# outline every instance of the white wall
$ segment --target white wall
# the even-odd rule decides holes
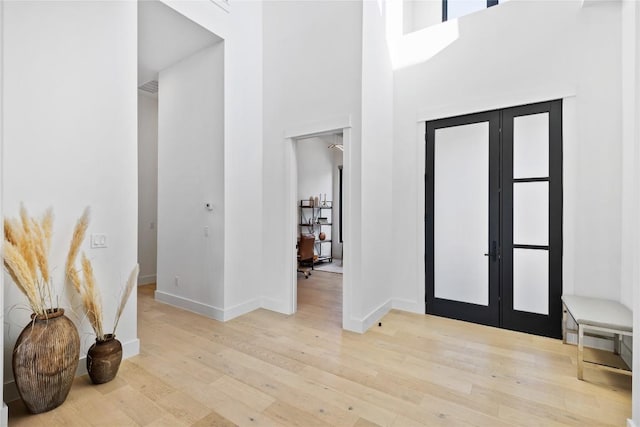
[[[263,185],[264,203],[262,227],[264,231],[261,252],[269,255],[270,262],[264,264],[260,281],[266,307],[283,312],[290,311],[291,279],[293,272],[289,270],[293,264],[288,258],[293,244],[288,238],[293,224],[289,224],[289,209],[293,208],[286,192],[291,178],[287,173],[285,132],[299,126],[350,116],[354,125],[351,131],[352,147],[359,163],[360,120],[362,3],[355,1],[330,2],[324,1],[264,2],[263,52],[264,56],[264,115],[263,130],[264,136]],[[353,205],[359,205],[357,193],[352,199]],[[355,247],[359,245],[359,236],[350,243]],[[351,170],[355,177],[359,177],[360,170]],[[351,229],[356,237],[358,230]],[[344,311],[351,312],[347,306]]]
[[[310,196],[317,197],[321,196],[320,203],[326,194],[326,200],[333,201],[333,179],[332,175],[333,163],[332,150],[327,147],[332,143],[333,138],[323,137],[315,137],[306,139],[299,140],[296,147],[298,172],[298,200],[308,200]]]
[[[156,283],[157,239],[157,225],[158,150],[158,97],[139,91],[138,98],[138,260],[140,268],[138,284]]]
[[[360,299],[361,309],[360,315],[364,322],[365,330],[386,313],[391,306],[392,287],[396,280],[392,277],[389,265],[391,255],[396,249],[389,250],[396,227],[392,217],[392,207],[395,202],[392,194],[393,124],[393,73],[386,38],[386,27],[385,12],[376,2],[364,2],[363,6],[362,108],[362,211],[360,217],[355,219],[362,223],[362,281],[359,288],[354,289],[354,304]]]
[[[158,138],[158,270],[156,298],[222,320],[224,307],[224,213],[224,43],[217,43],[159,72]],[[207,209],[204,203],[212,203],[213,211]]]
[[[87,240],[82,247],[91,259],[102,295],[107,329],[112,324],[120,291],[137,260],[137,111],[136,77],[137,65],[136,3],[129,2],[26,2],[4,2],[3,125],[3,216],[15,216],[22,200],[35,216],[51,205],[56,213],[50,264],[54,267],[53,286],[60,295],[60,304],[79,328],[83,358],[94,337],[87,322],[81,322],[79,301],[63,284],[64,263],[74,223],[86,205],[92,206],[92,219],[88,233],[106,233],[108,248],[91,250]],[[9,278],[5,278],[4,296],[5,338],[4,382],[11,381],[11,351],[19,332],[29,321],[30,310],[22,310],[27,303]],[[136,296],[134,292],[125,310],[117,334],[123,345],[126,358],[138,352],[136,312]]]
[[[404,33],[408,33],[420,30],[432,25],[434,25],[442,22],[442,1],[424,0],[403,0],[403,29]]]
[[[167,5],[225,40],[224,83],[224,195],[225,199],[224,282],[224,317],[229,319],[261,306],[260,290],[264,277],[262,269],[262,222],[256,218],[262,218],[262,155],[263,151],[262,121],[263,98],[262,89],[262,2],[254,1],[233,2],[225,9],[210,1],[166,1]],[[247,269],[247,259],[251,259],[253,268]],[[247,244],[247,236],[252,236],[252,244]]]
[[[425,120],[566,97],[563,128],[565,153],[564,158],[564,291],[616,299],[620,298],[620,248],[621,236],[619,223],[620,211],[621,153],[620,142],[620,5],[614,2],[603,2],[594,7],[581,9],[580,2],[536,2],[513,1],[424,30],[418,35],[428,41],[430,35],[446,34],[455,36],[434,56],[416,64],[395,70],[395,127],[393,195],[393,222],[398,226],[394,235],[395,261],[394,275],[395,279],[394,297],[414,301],[414,311],[424,312],[424,131]]]

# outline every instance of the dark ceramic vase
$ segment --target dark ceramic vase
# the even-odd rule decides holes
[[[23,330],[17,340],[14,348],[12,362],[15,383],[20,396],[28,410],[35,414],[44,412],[54,409],[63,403],[67,397],[75,376],[79,357],[80,341],[76,326],[65,316],[63,309],[48,309],[46,315],[40,315],[32,314],[32,320]]]
[[[103,340],[98,340],[89,348],[86,361],[88,374],[94,384],[104,384],[114,379],[117,373],[122,359],[122,346],[119,340],[117,340],[113,334],[106,334]]]

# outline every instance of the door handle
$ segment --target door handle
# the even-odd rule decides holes
[[[484,256],[488,256],[492,258],[493,261],[496,261],[498,258],[497,242],[496,241],[492,241],[491,248],[489,253],[485,253]]]

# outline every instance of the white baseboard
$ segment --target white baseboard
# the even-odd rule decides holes
[[[584,336],[584,346],[587,347],[592,348],[609,351],[613,352],[613,341],[594,337],[590,337]],[[573,344],[577,345],[577,334],[575,333],[568,332],[566,340],[568,344]]]
[[[8,425],[8,409],[5,403],[3,401],[2,403],[2,407],[0,415],[0,427],[7,427]]]
[[[392,300],[390,299],[379,306],[361,319],[353,318],[343,320],[343,328],[350,331],[358,333],[364,333],[372,326],[380,321],[380,319],[390,311],[392,307]]]
[[[156,275],[147,275],[143,276],[139,276],[138,279],[138,283],[137,281],[138,286],[152,284],[156,283],[157,277]]]
[[[637,426],[632,419],[627,419],[627,427],[637,427]]]
[[[224,321],[224,310],[210,305],[205,304],[186,298],[156,290],[155,293],[155,300],[196,313],[220,321]]]
[[[261,307],[268,310],[287,315],[293,314],[287,301],[272,299],[273,298],[262,297],[261,302]]]
[[[123,360],[124,360],[139,354],[140,350],[140,342],[137,338],[122,344],[123,352]],[[4,383],[4,398],[6,402],[11,402],[20,398],[14,381],[12,380]],[[76,377],[88,374],[87,373],[86,362],[86,354],[80,357],[76,373]],[[6,406],[3,409],[3,417]]]
[[[224,310],[223,321],[227,321],[245,314],[262,307],[261,300],[260,298],[256,298],[240,304],[234,306]]]
[[[424,302],[420,303],[415,301],[401,298],[395,298],[391,300],[392,302],[392,308],[408,312],[420,314],[425,314],[425,306]]]

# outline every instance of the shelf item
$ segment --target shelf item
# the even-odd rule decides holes
[[[299,221],[298,222],[299,234],[314,234],[315,238],[314,244],[317,257],[313,263],[328,262],[332,261],[332,245],[323,245],[323,243],[331,243],[333,239],[329,238],[322,240],[319,237],[320,233],[325,233],[332,224],[329,220],[327,213],[322,211],[332,209],[332,201],[321,201],[317,203],[313,200],[300,200],[298,206]]]

